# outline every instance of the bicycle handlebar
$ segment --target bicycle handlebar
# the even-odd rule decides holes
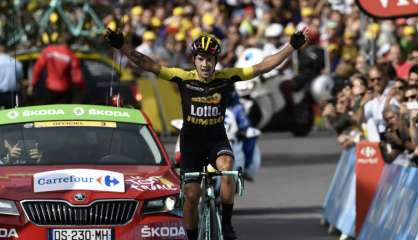
[[[205,176],[209,177],[224,176],[239,176],[241,173],[238,171],[216,171],[214,172],[192,172],[182,173],[182,176],[186,177],[184,178],[197,177]]]
[[[243,196],[244,186],[244,181],[242,175],[242,169],[240,166],[239,169],[234,171],[225,171],[205,172],[207,171],[199,172],[191,172],[181,173],[181,175],[182,179],[187,178],[198,177],[206,176],[207,177],[211,178],[219,176],[227,176],[238,177],[238,186],[237,192],[239,196]],[[182,187],[184,183],[183,179],[182,182]]]

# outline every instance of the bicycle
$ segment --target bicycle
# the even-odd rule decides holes
[[[206,166],[202,172],[195,172],[181,173],[181,199],[183,199],[184,180],[188,178],[202,177],[201,184],[201,194],[198,208],[199,212],[198,237],[199,240],[223,240],[221,219],[220,214],[219,208],[217,203],[215,191],[215,185],[216,177],[225,176],[229,176],[238,177],[237,190],[238,195],[241,196],[243,195],[244,184],[241,168],[236,171],[208,171]]]

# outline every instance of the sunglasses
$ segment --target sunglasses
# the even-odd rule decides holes
[[[406,89],[402,86],[398,86],[400,87],[395,87],[395,89],[401,91],[405,90]]]
[[[405,99],[408,100],[413,100],[417,99],[417,95],[412,95],[410,96],[405,96]]]
[[[376,78],[370,78],[368,79],[372,82],[379,81],[383,78],[379,77],[374,77]]]

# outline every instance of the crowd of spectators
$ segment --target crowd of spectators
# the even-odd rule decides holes
[[[90,2],[105,27],[121,29],[134,47],[166,65],[185,67],[190,67],[190,55],[188,46],[193,39],[203,32],[212,33],[221,40],[224,46],[220,62],[223,67],[233,66],[246,47],[259,47],[269,53],[281,45],[297,29],[307,26],[313,28],[312,42],[325,50],[329,56],[327,63],[327,72],[335,72],[338,66],[342,64],[358,65],[362,73],[366,73],[362,64],[372,61],[369,56],[372,50],[379,57],[393,58],[396,54],[394,49],[389,55],[390,44],[399,43],[401,54],[411,52],[416,46],[416,18],[374,22],[370,19],[362,22],[361,13],[354,0],[329,1],[325,0],[300,0],[296,1],[284,0],[166,0],[95,0]],[[20,46],[27,48],[37,45],[44,45],[57,40],[62,32],[68,31],[59,12],[55,11],[49,17],[49,24],[44,33],[38,33],[39,38],[22,40]],[[110,51],[99,35],[93,34],[87,42],[85,36],[75,37],[72,43],[103,51]],[[41,1],[27,0],[21,8],[21,12],[31,12],[35,21],[37,23],[48,5],[42,6]],[[78,8],[70,7],[64,8],[70,19],[74,20],[74,24],[88,13],[82,11],[83,4],[77,4]],[[87,15],[83,28],[94,28],[94,22]],[[399,73],[405,77],[405,68],[400,67]],[[400,58],[396,64],[404,64]],[[127,59],[123,63],[128,64]]]
[[[366,139],[380,143],[384,159],[388,164],[396,161],[400,164],[417,164],[418,152],[417,130],[416,128],[418,112],[418,90],[417,86],[418,70],[418,62],[417,59],[406,62],[409,66],[405,77],[403,78],[396,74],[399,70],[392,61],[379,63],[371,66],[367,71],[366,75],[359,73],[352,75],[345,85],[340,89],[336,91],[335,102],[329,102],[324,106],[323,115],[338,134],[338,141],[344,149],[351,147],[362,139]],[[397,44],[392,48],[400,48]]]
[[[301,0],[297,1],[283,0],[173,0],[169,1],[157,0],[96,0],[90,2],[94,5],[112,6],[110,12],[96,10],[101,19],[104,27],[121,30],[134,48],[164,65],[191,68],[189,45],[193,39],[203,32],[211,33],[222,41],[223,48],[219,61],[220,67],[233,67],[246,48],[254,47],[262,49],[269,54],[278,49],[295,30],[307,26],[312,28],[311,45],[324,52],[324,57],[310,63],[303,62],[306,55],[295,62],[293,58],[286,64],[287,70],[313,78],[318,74],[327,74],[333,78],[332,98],[319,103],[324,117],[338,134],[338,142],[345,148],[350,147],[361,139],[375,132],[383,147],[388,162],[392,162],[399,154],[418,155],[415,121],[417,117],[418,77],[418,18],[414,17],[391,20],[373,20],[362,13],[354,0]],[[103,51],[111,56],[113,52],[99,35],[92,39],[94,44],[81,38],[74,38],[73,44]],[[126,67],[131,67],[136,74],[142,74],[139,70],[132,66],[126,58],[119,56],[122,64]],[[51,37],[32,44],[47,44],[53,41]],[[60,24],[60,18],[52,18],[51,26]],[[316,68],[315,72],[309,71]]]

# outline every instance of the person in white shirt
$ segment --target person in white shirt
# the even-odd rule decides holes
[[[385,108],[385,102],[388,95],[388,89],[387,87],[388,83],[388,79],[386,75],[384,70],[379,66],[374,66],[369,70],[368,75],[369,86],[373,89],[374,98],[367,102],[364,106],[364,121],[369,124],[374,124],[381,139],[384,135],[386,128],[386,123],[383,117],[383,112]],[[388,106],[399,106],[395,98],[393,98]]]
[[[10,56],[5,52],[5,46],[0,42],[0,109],[5,108],[10,108],[14,107],[15,98],[15,94],[19,89],[19,82],[23,75],[22,64]]]

